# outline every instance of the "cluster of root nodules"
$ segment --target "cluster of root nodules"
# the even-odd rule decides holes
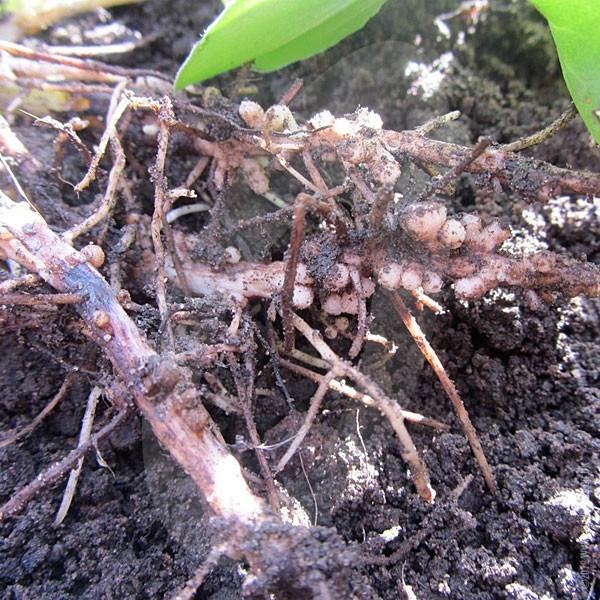
[[[422,165],[429,141],[423,133],[386,131],[379,116],[364,108],[338,119],[325,110],[301,125],[286,104],[274,105],[266,111],[253,101],[242,101],[238,114],[250,129],[238,130],[223,142],[200,138],[195,146],[212,160],[215,187],[222,190],[238,172],[255,193],[268,194],[272,169],[287,171],[299,187],[295,202],[273,214],[291,222],[290,243],[284,261],[263,264],[244,262],[231,248],[219,269],[192,258],[196,242],[183,233],[175,232],[175,251],[190,292],[205,295],[223,293],[242,307],[257,297],[270,300],[268,314],[273,322],[279,313],[282,325],[282,352],[292,357],[299,328],[330,370],[327,376],[348,376],[371,397],[371,403],[388,417],[401,441],[419,493],[428,502],[434,499],[427,473],[403,425],[402,410],[396,400],[390,401],[374,381],[369,390],[359,371],[349,372],[344,358],[335,354],[308,324],[292,311],[309,309],[328,339],[341,333],[352,340],[347,358],[357,358],[369,333],[368,300],[380,285],[439,378],[454,406],[490,490],[495,491],[494,475],[457,391],[401,297],[411,294],[421,307],[440,308],[434,296],[450,286],[459,300],[478,299],[494,288],[507,287],[524,292],[523,299],[533,308],[560,296],[597,295],[600,286],[597,267],[548,252],[517,256],[502,251],[503,243],[511,237],[511,227],[497,219],[483,219],[475,213],[450,215],[444,201],[434,193],[466,170],[485,183],[485,169],[488,164],[487,183],[503,181],[510,190],[511,177],[519,181],[534,168],[549,173],[542,185],[529,187],[526,199],[545,199],[552,175],[554,189],[562,189],[561,173],[548,165],[522,162],[483,141],[471,150],[448,144],[438,153],[440,165],[451,168],[424,192],[397,188],[401,172],[400,159],[413,158]],[[291,448],[298,448],[317,409],[310,411]],[[172,258],[167,258],[166,272],[173,282],[181,281]],[[237,224],[242,227],[267,223],[268,216]],[[320,403],[323,395],[316,392],[311,409]],[[337,184],[325,183],[335,180],[330,166],[337,168]],[[395,410],[400,419],[390,416]],[[423,132],[434,126],[424,125]]]
[[[105,129],[88,171],[75,190],[84,194],[92,181],[108,181],[98,208],[59,237],[30,206],[0,193],[0,259],[15,261],[70,298],[95,341],[105,353],[158,438],[194,480],[215,515],[241,523],[243,530],[264,525],[274,540],[281,535],[278,512],[282,500],[274,479],[300,447],[330,389],[380,411],[388,420],[410,470],[418,495],[429,503],[436,498],[426,468],[406,426],[412,421],[443,430],[448,425],[409,411],[352,363],[369,338],[391,346],[393,342],[370,334],[369,300],[379,285],[436,374],[456,412],[490,491],[497,489],[492,471],[460,396],[408,306],[439,310],[436,295],[450,286],[461,300],[477,299],[498,286],[521,290],[531,306],[581,294],[596,296],[600,290],[597,267],[546,251],[517,257],[501,249],[512,233],[506,223],[472,214],[450,214],[439,192],[463,172],[471,173],[475,184],[505,189],[527,200],[545,200],[560,193],[599,194],[600,178],[529,160],[484,143],[472,149],[433,140],[425,134],[457,115],[441,117],[412,132],[386,131],[379,116],[365,108],[341,118],[324,111],[302,124],[287,106],[294,93],[267,110],[248,100],[237,106],[207,93],[202,106],[166,96],[155,100],[144,79],[132,84],[124,77],[113,90]],[[254,419],[258,348],[266,348],[279,387],[291,402],[280,370],[287,369],[318,384],[301,428],[283,445],[274,471],[266,457]],[[245,447],[255,450],[270,509],[242,477],[242,471],[202,404],[206,400],[243,417],[250,441]],[[283,261],[251,262],[246,249],[230,245],[236,231],[274,223],[289,223],[290,239]],[[156,139],[156,156],[149,170],[155,188],[152,216],[130,190],[140,164],[128,165],[127,131],[141,125],[145,141]],[[227,212],[228,186],[240,175],[251,189],[279,205],[272,213],[233,223]],[[121,228],[120,240],[108,253],[110,287],[96,269],[103,267],[72,247],[78,238],[102,244],[112,218]],[[199,158],[191,172],[179,174],[171,166],[171,137],[176,134],[192,144]],[[400,174],[410,162],[427,172],[445,171],[424,190],[399,189]],[[288,173],[295,201],[288,203],[270,190],[273,170]],[[203,330],[201,344],[194,337],[207,312],[231,314],[229,322],[215,325],[210,339]],[[36,490],[26,488],[0,510],[0,518],[18,511]],[[195,212],[210,215],[204,231],[192,232],[181,216]],[[261,560],[237,541],[229,554],[246,556],[260,582]],[[2,283],[3,303],[19,303],[22,295],[12,294],[25,279]],[[335,352],[327,341],[340,335],[352,341],[345,357]],[[156,310],[141,305],[148,297],[130,295],[128,286],[155,295]],[[213,365],[229,367],[234,385],[221,382]],[[265,311],[259,327],[250,315],[261,303]],[[97,170],[109,161],[109,178],[97,178]],[[327,581],[317,578],[316,585],[327,598]],[[199,304],[190,296],[219,299]],[[130,284],[122,275],[126,271],[139,282]],[[193,591],[201,579],[201,571],[188,588]],[[68,469],[67,465],[54,473],[55,480]],[[202,394],[195,382],[204,377]],[[126,311],[140,315],[136,323]]]

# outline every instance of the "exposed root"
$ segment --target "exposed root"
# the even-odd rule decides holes
[[[65,239],[71,244],[73,240],[87,232],[107,218],[114,208],[117,200],[117,193],[120,182],[120,178],[125,166],[125,156],[118,138],[115,136],[109,140],[114,162],[109,174],[107,186],[101,203],[97,210],[82,222],[64,233]]]
[[[417,127],[415,130],[422,135],[426,135],[449,124],[450,123],[460,118],[461,114],[460,111],[452,111],[443,115],[437,116]]]
[[[273,222],[286,221],[293,215],[294,210],[293,206],[281,208],[273,212],[239,221],[235,226],[235,230],[242,230],[266,225]]]
[[[41,43],[40,48],[46,51],[65,56],[72,56],[80,58],[92,58],[105,57],[113,55],[125,54],[133,51],[138,48],[146,46],[154,41],[159,36],[158,32],[153,33],[134,40],[121,42],[93,45],[72,45],[64,46],[52,44],[50,47]]]
[[[296,348],[286,355],[299,361],[303,363],[311,366],[315,368],[320,369],[327,371],[332,367],[329,362],[320,358],[304,352]]]
[[[305,214],[307,206],[310,202],[310,197],[305,194],[300,194],[297,198],[294,207],[294,211],[292,233],[285,273],[281,294],[281,310],[284,332],[284,347],[286,351],[290,351],[294,346],[294,328],[291,315],[295,283],[301,246],[304,234],[305,220]]]
[[[376,288],[371,275],[376,275],[378,281],[386,290],[404,289],[414,293],[435,294],[453,282],[456,295],[463,300],[478,298],[496,287],[512,287],[560,293],[569,297],[584,294],[592,297],[600,294],[600,271],[596,265],[577,261],[546,251],[515,257],[503,255],[499,247],[511,236],[510,228],[495,221],[485,227],[476,215],[466,214],[458,218],[448,216],[445,206],[438,202],[423,202],[408,205],[401,214],[400,225],[406,237],[383,237],[370,253],[364,255],[362,249],[344,251],[344,245],[338,251],[336,260],[331,262],[326,270],[321,268],[322,254],[328,252],[332,242],[327,236],[305,242],[302,248],[302,260],[296,264],[293,305],[300,309],[312,305],[318,291],[323,311],[332,315],[360,313],[362,298],[370,297]],[[196,294],[212,294],[218,291],[226,292],[240,302],[255,298],[270,298],[282,289],[286,263],[272,262],[266,265],[241,262],[223,266],[220,271],[190,259],[186,235],[174,231],[176,246],[192,292]],[[362,294],[351,283],[350,268],[360,268]],[[422,247],[422,255],[403,249],[416,243]],[[167,275],[176,282],[176,271],[167,263]],[[423,298],[434,310],[439,311],[439,306]],[[382,243],[388,243],[390,247],[381,250]]]
[[[84,457],[82,456],[78,461],[75,467],[71,470],[61,503],[53,523],[53,527],[58,527],[64,521],[69,509],[76,490],[78,480],[83,465]],[[82,446],[88,442],[90,438],[96,410],[97,404],[103,390],[98,386],[94,386],[89,394],[80,432],[78,444],[78,448]]]
[[[191,297],[191,291],[187,281],[187,277],[177,252],[174,236],[169,216],[172,213],[171,208],[174,201],[181,197],[195,197],[195,193],[190,190],[182,188],[178,188],[166,194],[167,198],[162,209],[162,227],[164,232],[171,261],[177,274],[178,284],[186,297]],[[164,264],[162,271],[164,274]]]
[[[216,514],[235,520],[251,521],[265,515],[265,508],[261,500],[251,492],[242,476],[239,465],[219,437],[213,434],[210,417],[201,402],[189,372],[172,361],[157,354],[118,303],[112,290],[96,270],[87,263],[85,258],[49,229],[45,222],[24,203],[17,204],[0,192],[0,253],[13,259],[41,275],[49,284],[61,291],[73,293],[89,292],[86,301],[76,306],[95,340],[108,356],[117,372],[126,384],[138,407],[147,418],[159,440],[163,442],[177,461],[193,479]]]
[[[49,116],[41,118],[36,118],[33,125],[37,126],[46,125],[58,131],[59,133],[54,142],[55,154],[57,162],[61,163],[64,154],[63,145],[69,139],[80,153],[85,163],[89,166],[92,161],[92,156],[90,151],[77,134],[77,130],[87,127],[87,122],[77,117],[72,119],[65,123],[63,123]]]
[[[321,530],[283,525],[272,511],[278,509],[279,497],[254,418],[255,380],[260,371],[254,334],[270,355],[275,377],[291,407],[292,400],[278,369],[280,365],[318,384],[303,424],[276,467],[281,470],[296,452],[304,469],[300,448],[329,389],[379,410],[392,424],[419,495],[429,503],[435,498],[426,469],[405,425],[409,421],[447,432],[448,425],[402,409],[376,382],[334,352],[315,329],[293,311],[310,308],[328,338],[352,339],[348,355],[355,359],[369,338],[389,348],[387,340],[369,335],[368,301],[378,285],[384,289],[450,397],[490,489],[495,491],[495,481],[458,392],[397,291],[409,291],[420,306],[438,312],[443,309],[431,296],[450,286],[461,301],[478,298],[493,288],[510,286],[546,297],[554,293],[600,295],[600,274],[596,266],[546,252],[514,257],[501,249],[512,233],[506,224],[493,219],[485,223],[475,214],[450,215],[444,202],[434,198],[418,202],[420,189],[398,189],[401,166],[410,161],[434,177],[425,194],[446,190],[456,176],[467,171],[484,188],[503,186],[527,200],[546,200],[560,193],[600,194],[599,175],[563,169],[528,159],[484,142],[469,148],[430,139],[425,134],[459,116],[455,112],[433,120],[414,131],[386,131],[379,116],[365,108],[340,118],[324,110],[300,126],[287,105],[300,89],[296,83],[267,111],[251,100],[240,103],[238,115],[165,95],[155,79],[135,80],[142,73],[33,51],[0,41],[5,56],[0,80],[18,88],[64,92],[64,103],[57,110],[88,110],[100,95],[103,108],[110,98],[105,129],[76,192],[83,192],[97,176],[101,160],[110,148],[113,160],[102,202],[88,218],[59,236],[26,203],[15,203],[0,191],[0,257],[17,277],[20,264],[32,275],[0,283],[0,303],[72,303],[91,338],[99,345],[160,441],[196,483],[210,510],[224,521],[229,540],[215,549],[179,598],[190,597],[222,553],[250,564],[244,592],[259,595],[349,597],[347,564],[357,565],[353,551]],[[154,185],[154,210],[150,220],[124,173],[126,155],[133,171],[144,177],[147,167],[122,145],[118,133],[138,125],[134,111],[143,110],[144,135],[159,131],[156,158],[151,174]],[[241,469],[204,406],[205,400],[243,417],[263,480],[251,474],[248,481],[265,488],[271,508],[249,488]],[[256,264],[240,235],[231,243],[226,237],[246,228],[291,221],[292,231],[287,260]],[[274,213],[235,222],[228,213],[226,187],[239,174],[250,188],[279,208]],[[107,232],[118,194],[123,195],[125,218],[115,210],[116,225],[123,227],[120,241],[109,252],[111,288],[97,270],[105,262],[101,247],[92,245],[76,250],[69,244],[102,223],[101,240]],[[169,137],[176,131],[200,153],[182,187],[169,188],[166,178]],[[154,290],[161,324],[155,334],[168,333],[167,352],[157,352],[122,307],[134,311],[141,324],[156,321],[156,308],[135,303],[127,290]],[[51,483],[75,465],[97,440],[113,431],[127,413],[124,404],[114,420],[86,441],[82,434],[79,448],[42,476]],[[297,200],[293,207],[269,189],[270,169],[279,167],[291,175]],[[186,213],[210,210],[210,221],[199,248],[196,234],[185,233],[176,220]],[[31,156],[0,120],[0,143],[16,164],[31,166]],[[0,511],[0,520],[16,512],[45,484],[40,478],[16,494]],[[267,341],[242,312],[261,308],[255,299],[268,301]],[[225,355],[237,389],[237,400],[210,369]],[[279,308],[283,324],[284,354],[325,372],[318,373],[277,356],[276,312]],[[39,295],[13,294],[19,285],[48,282],[59,294]],[[60,131],[58,140],[71,139],[87,161],[91,155],[68,125],[46,120]],[[170,306],[168,279],[187,295],[207,296]],[[65,394],[63,388],[31,425],[3,443],[10,443],[29,432]],[[213,309],[211,327],[203,330],[204,305],[225,307],[230,323]],[[298,330],[321,357],[311,356],[293,347]],[[305,233],[305,212],[309,207],[319,220],[315,234]],[[136,283],[121,289],[125,266],[130,266]],[[172,209],[178,197],[201,199],[201,203]],[[397,562],[419,539],[409,542],[387,562]],[[199,375],[208,386],[205,395],[193,384]],[[207,331],[218,331],[213,340],[197,339]],[[342,379],[352,379],[359,390]]]
[[[495,177],[505,189],[510,190],[527,200],[544,202],[561,195],[577,194],[584,195],[598,195],[600,191],[600,176],[594,173],[560,168],[499,149],[490,149],[463,170],[479,177],[483,186]],[[399,132],[385,131],[383,137],[386,147],[392,152],[437,165],[453,168],[461,164],[469,154],[470,150],[455,144],[439,141],[424,137],[420,133],[407,131]]]
[[[155,281],[157,302],[161,318],[161,328],[166,329],[170,349],[175,350],[175,340],[171,324],[168,320],[168,309],[166,295],[165,253],[161,237],[161,231],[165,218],[164,212],[166,201],[167,184],[164,178],[164,171],[169,141],[170,131],[173,121],[172,106],[169,98],[164,98],[160,111],[162,117],[160,121],[160,131],[156,161],[151,173],[155,188],[154,210],[151,223],[151,232],[154,250],[156,269],[156,277]],[[189,288],[186,278],[185,285]]]
[[[289,105],[301,90],[304,83],[302,79],[299,78],[295,80],[279,99],[279,104],[285,105]]]
[[[43,421],[46,417],[61,401],[66,395],[77,377],[77,373],[69,373],[65,378],[59,390],[39,414],[35,417],[31,423],[17,431],[6,434],[0,440],[0,448],[6,447],[14,443],[33,432]]]
[[[196,571],[193,577],[187,581],[184,587],[171,596],[170,600],[193,600],[199,587],[201,586],[205,578],[216,565],[222,557],[232,554],[231,543],[225,543],[213,547],[207,557]]]
[[[175,232],[176,246],[186,270],[187,281],[193,294],[212,296],[220,293],[240,304],[246,305],[249,299],[256,298],[270,299],[282,290],[285,274],[286,262],[272,262],[268,264],[251,264],[241,261],[235,264],[225,265],[220,269],[216,269],[204,263],[197,262],[193,263],[189,258],[184,239]],[[297,271],[292,303],[297,308],[306,308],[312,304],[314,299],[314,293],[311,287],[312,278],[307,274],[305,266],[301,265],[301,273]],[[176,271],[167,261],[166,272],[169,279],[176,281]]]
[[[329,383],[329,388],[350,398],[360,402],[369,407],[377,407],[376,401],[372,397],[357,390],[353,387],[336,379],[332,379]],[[427,417],[415,412],[405,410],[401,410],[402,415],[405,420],[411,423],[430,427],[437,430],[446,432],[450,430],[450,426],[435,419]],[[301,366],[284,359],[280,359],[281,365],[287,369],[299,375],[309,379],[319,384],[323,381],[324,376]]]
[[[481,139],[473,148],[470,153],[461,160],[458,164],[453,167],[442,177],[433,180],[431,184],[423,194],[420,199],[422,201],[432,196],[437,191],[443,191],[471,165],[476,160],[477,160],[490,145],[491,139]]]
[[[26,274],[21,276],[6,280],[0,283],[0,294],[5,295],[11,294],[17,289],[21,287],[30,287],[40,282],[41,280],[37,275],[31,274]]]
[[[418,310],[422,310],[423,307],[425,307],[435,314],[440,314],[444,312],[444,307],[439,303],[435,300],[426,294],[420,289],[417,289],[410,292],[413,297],[414,298],[418,308]]]
[[[91,448],[96,447],[101,440],[109,436],[124,420],[128,414],[127,410],[122,410],[113,417],[111,421],[90,437],[87,442],[70,452],[67,456],[44,471],[28,484],[13,495],[0,509],[0,522],[18,513],[40,492],[65,475]]]
[[[228,354],[228,363],[234,379],[239,400],[249,436],[255,450],[260,469],[265,485],[269,502],[274,511],[278,511],[280,506],[278,494],[275,485],[272,474],[261,446],[261,442],[252,411],[252,401],[254,394],[254,385],[255,367],[250,351],[246,355],[245,368],[246,371],[245,378],[235,356],[231,353]]]
[[[552,137],[568,125],[578,114],[575,105],[571,102],[570,106],[554,121],[546,127],[539,131],[533,134],[519,139],[513,142],[506,144],[501,147],[505,152],[517,152],[538,144]]]
[[[302,456],[302,452],[298,449],[298,456],[301,468],[311,495],[313,501],[314,509],[314,514],[312,522],[313,526],[317,526],[318,520],[319,511],[317,498],[312,485],[309,478],[304,464],[304,460]]]
[[[309,151],[305,149],[302,153],[303,161],[305,165],[313,183],[318,190],[320,194],[325,195],[328,191],[327,185],[324,180],[315,163]]]
[[[125,112],[131,106],[131,101],[129,95],[123,93],[126,84],[126,80],[119,83],[115,88],[112,96],[106,120],[107,124],[95,154],[89,165],[87,173],[84,177],[75,187],[75,192],[80,192],[88,187],[95,178],[97,170],[101,160],[105,153],[108,146],[111,141],[117,139],[117,132],[116,128],[119,121]]]
[[[276,383],[282,392],[290,409],[294,410],[294,401],[282,376],[279,367],[281,358],[280,357],[275,333],[271,322],[267,320],[267,339],[264,339],[258,327],[254,324],[254,330],[258,340],[262,343],[270,358],[270,361]]]
[[[307,189],[316,194],[320,191],[318,186],[308,179],[293,167],[285,157],[279,154],[275,154],[274,156],[279,163],[287,172]],[[265,149],[267,149],[269,145],[265,144]]]
[[[400,442],[402,456],[409,466],[419,495],[427,502],[433,502],[436,493],[431,487],[426,467],[419,456],[413,441],[405,425],[401,407],[394,401],[387,397],[377,384],[353,366],[342,359],[334,353],[324,341],[320,333],[313,329],[301,318],[297,315],[293,314],[294,325],[317,351],[323,359],[330,363],[335,370],[355,380],[372,397],[374,404],[389,420]]]
[[[48,306],[57,305],[76,304],[83,301],[84,296],[80,294],[36,294],[14,293],[0,293],[0,305],[39,306]]]
[[[357,331],[348,354],[350,358],[356,358],[362,349],[367,331],[367,316],[366,299],[360,275],[356,267],[350,267],[348,268],[349,274],[357,299]]]
[[[277,472],[282,471],[301,445],[304,439],[308,433],[316,417],[322,402],[331,383],[336,375],[335,367],[321,378],[316,391],[313,396],[310,402],[309,408],[304,421],[301,427],[296,434],[290,446],[278,463],[276,469]]]
[[[395,292],[385,292],[388,298],[400,317],[422,353],[433,369],[444,389],[450,399],[472,449],[474,455],[479,465],[489,490],[494,494],[497,490],[496,482],[474,427],[455,385],[448,376],[436,353],[432,348],[414,317],[410,312],[399,294]]]

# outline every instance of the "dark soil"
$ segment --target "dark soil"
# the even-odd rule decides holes
[[[498,480],[498,495],[488,493],[442,388],[382,296],[374,296],[372,330],[397,342],[396,357],[384,363],[381,347],[369,343],[358,361],[391,396],[400,389],[410,398],[410,409],[452,424],[452,432],[441,434],[413,426],[414,439],[430,470],[439,501],[432,507],[423,503],[415,493],[390,426],[381,416],[331,392],[301,452],[278,477],[296,521],[332,528],[371,559],[371,565],[355,564],[352,585],[360,598],[539,599],[600,599],[600,302],[583,298],[530,311],[517,294],[500,291],[466,306],[448,293],[440,299],[447,309],[443,315],[418,317],[463,397]],[[390,2],[365,29],[322,56],[251,81],[227,74],[215,82],[234,100],[251,93],[265,106],[274,101],[297,76],[305,78],[305,88],[294,106],[304,116],[321,109],[344,114],[363,104],[380,113],[387,128],[410,128],[448,110],[461,109],[464,117],[436,135],[470,145],[483,135],[503,143],[537,130],[559,115],[568,104],[551,41],[543,22],[525,2],[503,3],[471,27],[462,17],[448,21],[449,38],[439,34],[433,16],[457,8],[458,0]],[[0,525],[0,595],[4,598],[164,598],[177,591],[195,571],[224,532],[205,515],[192,484],[154,441],[137,415],[100,446],[102,461],[88,455],[70,513],[60,528],[51,527],[62,493],[62,484],[41,492],[22,514]],[[73,312],[64,308],[44,313],[13,309],[0,313],[0,418],[3,430],[25,426],[58,390],[67,372],[75,368],[82,374],[66,398],[31,436],[0,451],[0,502],[75,447],[90,383],[105,381],[110,370],[79,328]],[[597,199],[559,198],[544,206],[526,206],[519,198],[477,190],[468,176],[461,178],[452,208],[509,218],[515,231],[514,249],[547,248],[600,263],[600,205]],[[152,1],[111,11],[109,18],[127,30],[158,35],[155,41],[112,62],[173,73],[200,31],[217,11],[219,2]],[[258,396],[255,412],[258,430],[266,443],[275,443],[295,432],[314,385],[285,374],[298,413],[291,412],[267,367],[256,384],[269,393]],[[560,134],[530,151],[533,156],[563,166],[600,170],[600,153],[592,147],[579,119]],[[61,230],[88,211],[58,179],[41,177],[28,183],[52,225]],[[221,600],[241,597],[242,566],[222,559],[195,596]],[[282,257],[288,241],[287,228],[276,226],[242,234],[245,252],[262,259]],[[265,200],[253,197],[241,183],[227,193],[231,219],[272,211]],[[52,165],[52,134],[18,118],[18,132],[43,164]],[[71,19],[68,27],[45,32],[44,39],[59,44],[89,31],[103,16],[98,14]],[[446,77],[430,96],[417,87],[406,68],[418,64]],[[168,172],[172,181],[182,180],[192,164],[183,142],[175,140]],[[214,411],[228,443],[247,436],[242,420]],[[475,477],[456,503],[448,501],[449,493],[471,473]],[[136,148],[135,159],[145,168],[153,162],[153,146]],[[136,190],[151,207],[152,185],[138,181]],[[139,317],[149,329],[156,326],[156,312],[149,307]],[[411,170],[405,176],[411,192],[423,185]],[[385,567],[378,563],[401,547],[408,550]],[[82,169],[74,152],[66,165],[78,174]],[[258,469],[249,451],[240,458],[250,470]],[[282,177],[273,182],[283,196],[290,194]],[[190,230],[206,223],[200,217],[185,221]],[[138,288],[136,301],[151,302],[151,295]],[[109,246],[118,239],[116,227],[107,232]],[[208,246],[210,239],[199,232],[199,247]],[[82,200],[92,201],[100,186]],[[444,52],[454,56],[445,68]]]

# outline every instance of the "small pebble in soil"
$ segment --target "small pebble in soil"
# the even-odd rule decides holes
[[[591,535],[590,526],[591,518],[594,507],[588,496],[584,493],[572,490],[564,490],[543,503],[537,503],[532,509],[536,523],[543,532],[553,538],[562,541],[582,541]]]

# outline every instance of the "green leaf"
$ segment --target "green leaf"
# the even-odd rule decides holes
[[[548,21],[556,45],[564,79],[568,89],[579,112],[588,129],[598,144],[600,143],[600,0],[530,0]]]
[[[321,52],[362,27],[373,16],[377,13],[386,0],[227,0],[224,11],[208,28],[201,39],[194,47],[177,74],[175,88],[180,89],[190,84],[199,82],[254,60],[254,69],[261,71],[274,70]]]

